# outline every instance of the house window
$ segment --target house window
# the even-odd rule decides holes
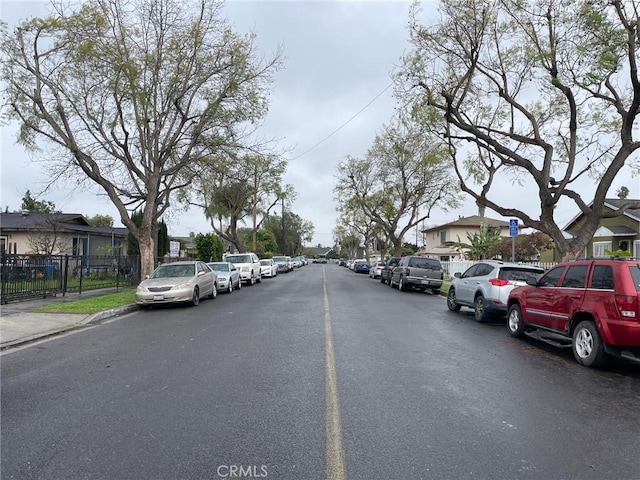
[[[604,250],[609,250],[609,252],[612,248],[612,244],[609,240],[609,242],[594,242],[593,245],[593,256],[596,257],[606,257],[607,255]]]
[[[5,253],[9,253],[11,252],[7,252],[8,240],[8,238],[3,236],[4,237],[0,237],[0,253],[5,254]]]
[[[636,240],[633,244],[633,249],[632,254],[634,258],[640,258],[640,240]]]
[[[440,243],[443,244],[447,241],[447,237],[446,232],[447,234],[446,230],[444,230],[440,232]]]

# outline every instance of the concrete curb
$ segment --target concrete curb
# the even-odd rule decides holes
[[[79,322],[60,328],[44,331],[40,333],[30,335],[17,339],[1,343],[0,346],[0,351],[4,351],[51,337],[63,334],[71,331],[85,328],[92,324],[98,324],[105,320],[132,312],[137,311],[139,307],[134,303],[89,315]]]
[[[80,322],[82,324],[100,323],[101,321],[135,311],[139,310],[138,304],[131,304],[96,313],[89,316]]]

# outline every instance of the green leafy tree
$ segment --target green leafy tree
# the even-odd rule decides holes
[[[278,246],[276,237],[274,233],[265,229],[263,229],[257,232],[257,245],[258,247],[255,253],[262,257],[269,258],[273,256],[274,252],[277,252]]]
[[[287,255],[296,255],[301,254],[304,248],[304,244],[310,242],[313,237],[314,228],[312,223],[303,219],[298,215],[289,211],[284,211],[284,224],[281,217],[274,215],[270,215],[263,220],[263,228],[273,233],[275,237],[278,248],[278,252]]]
[[[541,253],[553,248],[553,242],[549,236],[541,232],[536,232],[529,234],[525,234],[516,236],[514,241],[510,238],[504,238],[497,244],[491,247],[487,253],[487,258],[501,258],[507,260],[511,260],[512,254],[512,242],[514,242],[513,249],[514,257],[514,261],[524,261],[538,259]]]
[[[166,224],[163,220],[158,221],[157,235],[157,239],[156,243],[157,249],[157,257],[160,258],[164,257],[170,250],[170,239],[168,235],[168,228]]]
[[[128,237],[128,246],[127,250],[129,255],[140,256],[140,250],[138,240],[135,235],[133,235],[129,230]],[[135,211],[131,213],[131,222],[136,225],[142,224],[143,219],[143,212],[139,211]]]
[[[198,258],[204,261],[221,261],[224,250],[224,245],[220,238],[213,233],[203,234],[199,233],[194,236],[193,241],[198,252]]]
[[[402,256],[409,255],[413,255],[419,250],[417,245],[406,242],[404,244],[403,242]]]
[[[109,215],[103,215],[97,214],[87,218],[87,222],[92,226],[97,227],[104,227],[108,228],[113,227],[114,221],[113,217]]]
[[[44,200],[40,201],[33,198],[29,190],[27,190],[24,195],[22,199],[21,210],[30,212],[35,213],[46,213],[50,214],[55,212],[55,204],[52,202]]]
[[[267,88],[281,63],[279,52],[271,60],[256,52],[255,35],[238,35],[221,15],[223,4],[220,0],[87,0],[76,4],[75,10],[61,7],[50,17],[28,19],[9,32],[6,25],[0,27],[0,51],[3,57],[0,78],[3,83],[7,107],[3,112],[5,120],[19,122],[19,143],[35,151],[43,140],[52,182],[65,180],[77,187],[88,182],[106,193],[120,214],[120,219],[137,241],[141,255],[141,274],[153,271],[157,222],[172,205],[177,191],[190,184],[200,164],[215,151],[238,147],[239,139],[247,138],[248,127],[258,125],[268,110]],[[136,225],[128,215],[132,209],[142,211],[142,221]]]
[[[629,208],[640,208],[640,200],[628,200],[617,210],[607,210],[604,205],[613,181],[626,167],[633,173],[639,173],[637,118],[640,112],[640,75],[637,67],[640,42],[640,10],[635,1],[551,0],[540,2],[529,0],[474,1],[440,0],[438,17],[424,23],[419,2],[415,2],[410,15],[409,29],[412,48],[404,56],[397,75],[399,95],[411,109],[417,121],[430,126],[449,147],[450,165],[463,192],[471,196],[482,210],[488,208],[505,217],[519,218],[523,225],[548,234],[565,261],[583,253],[603,218],[623,215]],[[576,208],[585,220],[575,239],[566,239],[556,215],[557,205]],[[528,200],[522,208],[514,207],[513,195],[504,194],[504,185],[534,185],[539,198]],[[438,128],[434,118],[444,119]]]

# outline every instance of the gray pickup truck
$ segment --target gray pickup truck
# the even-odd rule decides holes
[[[399,290],[404,291],[413,288],[423,291],[430,289],[433,294],[439,294],[443,281],[443,272],[441,263],[438,259],[419,256],[404,256],[393,270],[390,283],[391,288],[397,286]]]

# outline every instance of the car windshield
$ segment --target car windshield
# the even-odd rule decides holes
[[[278,257],[274,257],[271,259],[275,262],[285,262],[287,261],[287,257],[283,256],[276,256]]]
[[[510,281],[517,281],[526,282],[526,280],[530,278],[533,279],[537,278],[540,274],[544,273],[544,270],[529,269],[507,268],[502,268],[499,274],[499,278],[504,279]]]
[[[251,256],[249,255],[229,255],[225,257],[226,262],[237,263],[252,263]]]
[[[191,277],[195,275],[195,264],[180,264],[178,265],[166,264],[158,267],[150,276],[150,278],[160,278],[183,277]]]
[[[266,266],[272,265],[270,264],[272,263],[268,260],[262,260],[260,261],[261,265]]]
[[[224,272],[229,270],[229,264],[225,262],[220,262],[222,263],[208,263],[212,270]]]

